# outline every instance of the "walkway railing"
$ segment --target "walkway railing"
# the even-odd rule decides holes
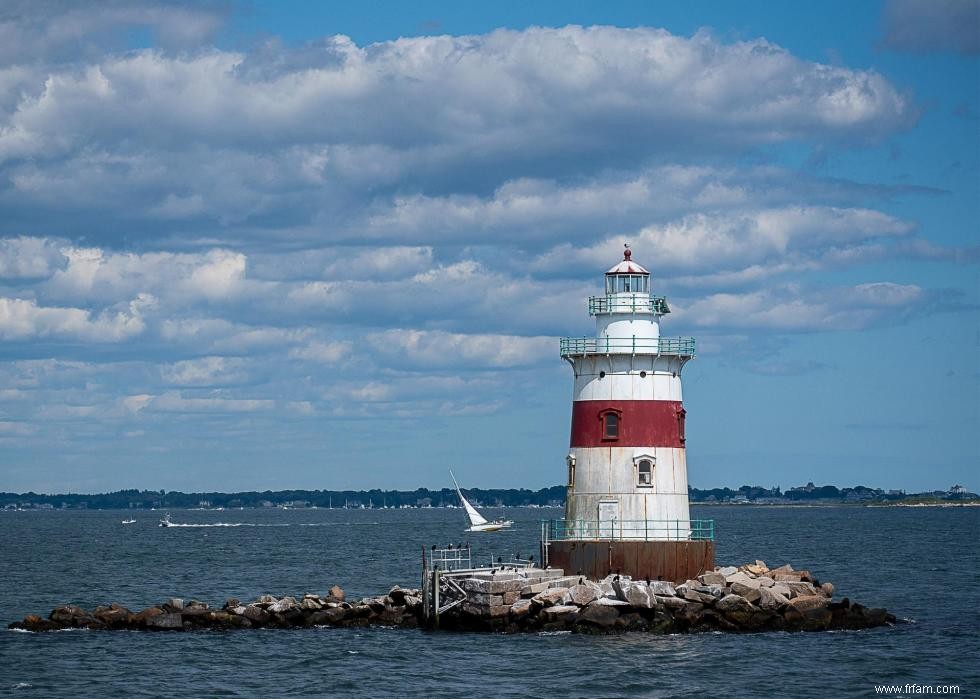
[[[574,338],[568,337],[560,339],[560,352],[562,357],[596,354],[650,354],[673,355],[685,357],[694,357],[696,342],[694,338],[639,338],[634,337],[592,337]]]
[[[641,294],[632,294],[628,296],[621,294],[601,296],[593,296],[589,298],[589,314],[594,315],[615,312],[634,312],[665,314],[670,313],[670,309],[664,297]]]
[[[542,520],[542,541],[606,540],[611,541],[714,541],[714,520],[695,520],[566,520]]]

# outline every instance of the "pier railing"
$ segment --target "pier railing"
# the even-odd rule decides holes
[[[566,337],[560,339],[560,352],[562,357],[601,354],[649,354],[691,357],[695,356],[696,342],[693,337],[663,338],[640,338],[634,337],[586,337],[578,338]]]
[[[646,313],[653,312],[661,315],[670,313],[670,309],[664,297],[641,294],[632,294],[628,295],[620,294],[601,296],[593,296],[589,298],[589,314],[593,315],[617,312],[635,312]]]
[[[543,520],[541,535],[543,544],[552,541],[693,541],[714,541],[714,521],[698,519],[694,520],[562,520]]]

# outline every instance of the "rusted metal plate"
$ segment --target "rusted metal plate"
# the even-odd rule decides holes
[[[562,568],[569,574],[582,574],[594,579],[604,578],[610,571],[632,576],[635,579],[660,579],[679,582],[692,578],[714,567],[714,543],[709,541],[679,542],[674,541],[650,542],[567,541],[563,542],[551,542],[549,561],[553,567]]]

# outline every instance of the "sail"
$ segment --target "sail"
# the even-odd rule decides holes
[[[464,508],[468,516],[472,526],[487,524],[488,520],[481,515],[466,499],[463,495],[455,479],[454,475],[450,472],[459,497]]]

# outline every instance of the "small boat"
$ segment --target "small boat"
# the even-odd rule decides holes
[[[128,524],[132,524],[136,523],[136,522],[135,518],[130,518],[132,519],[122,520],[122,524],[126,525]]]
[[[159,525],[161,527],[170,527],[175,525],[171,521],[169,513],[166,513],[164,517],[160,520]]]
[[[513,521],[509,520],[499,520],[489,521],[484,517],[465,499],[451,470],[449,471],[455,486],[462,505],[466,512],[471,525],[466,531],[471,532],[494,532],[503,529],[509,528],[513,525]]]

